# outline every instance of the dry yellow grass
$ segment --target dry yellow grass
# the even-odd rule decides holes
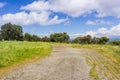
[[[98,53],[95,53],[86,55],[86,59],[89,65],[91,66],[90,75],[92,77],[96,80],[100,80],[104,79],[102,80],[106,79],[111,80],[115,79],[119,80],[120,78],[120,46],[106,45],[84,45],[74,44],[69,45],[75,48],[83,48],[92,49],[98,51]]]

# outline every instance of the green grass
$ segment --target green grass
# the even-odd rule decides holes
[[[18,63],[21,61],[23,61],[27,59],[28,59],[32,58],[31,59],[37,56],[38,57],[42,58],[50,55],[51,50],[52,52],[52,47],[49,43],[37,42],[25,42],[9,41],[10,42],[6,41],[8,42],[0,42],[0,68],[2,68],[10,66],[13,64]]]
[[[92,76],[95,80],[96,80],[100,79],[98,78],[98,74],[96,70],[96,64],[94,64],[91,69],[89,73],[91,77]]]
[[[98,52],[99,53],[95,53],[87,55],[86,54],[86,59],[89,65],[91,66],[90,75],[92,77],[96,80],[106,79],[107,78],[108,80],[119,79],[120,79],[120,46],[106,45],[86,45],[82,44],[84,45],[78,44],[71,44],[70,46],[74,47],[75,48],[83,48],[92,49]]]

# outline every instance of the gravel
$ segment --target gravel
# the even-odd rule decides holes
[[[51,55],[51,56],[48,57],[44,59],[34,63],[28,65],[23,68],[19,69],[20,70],[15,70],[11,73],[9,73],[5,76],[3,76],[0,80],[89,80],[89,71],[90,67],[87,65],[84,55],[84,50],[80,49],[76,49],[68,47],[54,47],[54,49]]]

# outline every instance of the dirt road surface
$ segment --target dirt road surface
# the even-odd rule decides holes
[[[86,62],[84,55],[84,50],[80,49],[76,49],[68,47],[59,47],[55,46],[53,51],[51,55],[51,56],[48,57],[42,60],[32,64],[30,64],[23,68],[18,70],[16,70],[11,73],[9,73],[5,76],[1,78],[0,79],[1,80],[89,80],[89,71],[90,69]]]

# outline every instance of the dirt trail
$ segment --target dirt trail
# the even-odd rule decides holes
[[[76,49],[68,47],[59,47],[55,46],[51,56],[35,63],[27,65],[27,66],[19,70],[16,70],[1,78],[0,80],[89,80],[89,69],[90,69],[86,62],[85,58],[83,52],[84,54],[84,50],[80,49]]]

